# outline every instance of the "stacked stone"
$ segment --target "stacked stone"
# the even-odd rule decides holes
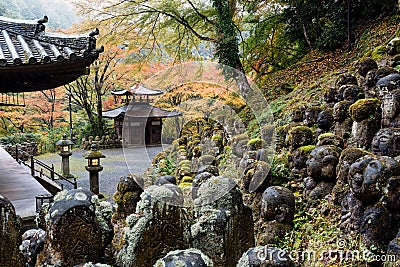
[[[279,239],[284,237],[286,233],[292,229],[295,210],[295,198],[293,194],[289,189],[279,186],[270,186],[262,193],[261,208],[261,215],[259,220],[254,224],[258,230],[256,234],[257,245],[265,245],[273,243]]]
[[[124,238],[125,244],[123,248],[119,251],[117,259],[118,266],[151,266],[155,264],[157,260],[165,256],[168,252],[176,250],[185,249],[191,247],[191,236],[188,218],[185,209],[182,208],[183,202],[183,198],[181,190],[177,186],[168,183],[160,186],[151,186],[145,189],[141,195],[141,199],[137,204],[136,213],[132,214],[126,219],[127,227]]]
[[[37,261],[36,266],[53,266],[53,265],[65,267],[74,266],[83,262],[99,262],[104,260],[106,247],[110,244],[113,238],[113,228],[111,224],[112,208],[110,203],[106,202],[99,202],[97,196],[89,191],[80,189],[63,191],[56,195],[53,203],[49,206],[44,218],[46,235],[43,250],[37,257]],[[30,244],[36,239],[31,239]]]
[[[193,248],[199,249],[213,261],[215,267],[224,267],[235,266],[240,257],[245,251],[254,246],[254,228],[251,209],[243,204],[242,194],[235,182],[228,178],[219,176],[209,178],[201,184],[197,192],[198,197],[194,200],[195,206],[195,223],[191,226],[191,231],[193,239]]]
[[[19,250],[19,246],[22,241],[20,234],[21,226],[19,217],[16,215],[15,210],[11,202],[6,198],[0,195],[0,256],[0,266],[10,266],[21,267],[25,266],[24,262],[23,255]]]
[[[115,219],[125,218],[136,211],[136,207],[137,203],[140,199],[140,196],[143,191],[144,183],[142,178],[138,176],[134,175],[129,175],[131,176],[121,177],[120,181],[117,186],[117,189],[113,196],[114,202],[117,204],[116,213],[113,215]]]

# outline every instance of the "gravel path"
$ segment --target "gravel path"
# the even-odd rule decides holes
[[[104,168],[102,172],[99,173],[99,182],[100,192],[108,197],[108,200],[112,202],[112,196],[116,190],[117,185],[121,177],[130,174],[141,174],[151,165],[151,159],[161,151],[164,149],[160,146],[155,147],[138,147],[126,149],[127,148],[101,150],[106,157],[107,158],[101,159],[101,164]],[[87,161],[82,155],[88,151],[78,150],[73,150],[73,154],[70,158],[70,171],[77,179],[78,187],[89,190],[89,174],[85,168]],[[56,172],[61,172],[61,157],[57,153],[52,154],[46,154],[35,157],[49,165],[54,164]],[[70,187],[68,184],[66,188]]]

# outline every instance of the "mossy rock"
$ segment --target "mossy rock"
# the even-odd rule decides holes
[[[262,148],[264,143],[266,142],[260,138],[252,138],[254,139],[250,139],[247,143],[247,147],[251,150],[257,150]]]
[[[384,58],[382,57],[386,56],[386,46],[382,45],[381,46],[377,46],[372,52],[371,54],[371,58],[374,60],[378,60]]]
[[[211,139],[212,141],[221,142],[222,142],[223,139],[221,135],[215,134],[214,134]]]
[[[152,163],[154,165],[158,164],[161,160],[165,160],[167,158],[167,154],[163,151],[159,153],[153,158]]]
[[[181,181],[181,183],[192,183],[193,182],[193,178],[190,176],[184,176]]]
[[[335,133],[327,132],[329,133],[324,133],[318,136],[318,139],[317,146],[330,145],[337,146],[341,148],[345,147],[344,146],[344,143],[343,138],[334,134]]]
[[[308,156],[315,147],[315,145],[306,145],[308,146],[303,146],[298,148],[298,149],[301,154],[302,155],[306,157]]]
[[[177,186],[181,188],[187,187],[191,187],[192,185],[192,183],[190,182],[182,182]]]
[[[328,132],[329,133],[324,133],[318,136],[318,141],[320,141],[325,138],[333,138],[335,136],[334,133]]]
[[[369,118],[374,118],[376,113],[380,110],[381,101],[379,99],[373,98],[368,98],[366,99],[361,99],[357,101],[349,107],[349,112],[352,119],[357,122],[360,122]]]
[[[187,165],[190,166],[191,165],[191,161],[189,160],[183,160],[179,162],[178,166],[181,166],[179,167]]]
[[[306,126],[297,126],[290,129],[288,135],[288,144],[294,148],[297,148],[303,146],[312,144],[313,140],[313,134],[312,129]]]
[[[194,134],[193,137],[193,139],[201,139],[201,135],[199,134]]]

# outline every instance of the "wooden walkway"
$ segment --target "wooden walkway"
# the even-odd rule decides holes
[[[1,147],[0,148],[0,195],[8,198],[12,202],[17,214],[24,220],[30,219],[36,215],[36,206],[35,195],[48,194],[50,193],[42,187],[24,166],[19,165],[16,160]]]

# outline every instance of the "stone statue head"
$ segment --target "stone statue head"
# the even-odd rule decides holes
[[[382,196],[383,190],[389,178],[399,171],[399,163],[392,158],[386,157],[380,157],[367,155],[361,158],[360,158],[350,166],[348,177],[350,189],[356,198],[367,204],[376,203]]]
[[[307,174],[312,178],[317,181],[334,181],[336,178],[336,168],[339,161],[340,153],[340,149],[334,146],[321,146],[316,148],[311,152],[307,162]]]

